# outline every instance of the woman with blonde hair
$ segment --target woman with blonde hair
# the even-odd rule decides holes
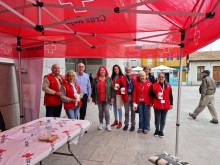
[[[64,108],[68,117],[68,118],[73,119],[78,119],[79,113],[79,109],[81,105],[81,101],[80,100],[82,97],[82,91],[80,87],[75,81],[77,79],[77,75],[76,74],[73,70],[70,70],[66,72],[65,77],[67,81],[61,88],[61,90],[64,94],[65,95],[61,96],[61,99],[64,103]]]
[[[138,104],[139,118],[139,128],[137,132],[137,133],[141,133],[142,132],[145,134],[147,134],[150,129],[149,115],[150,107],[152,104],[151,98],[150,98],[148,94],[151,86],[152,84],[151,82],[146,80],[146,74],[144,71],[140,71],[138,75],[140,81],[136,83],[136,85],[133,94],[133,103],[135,108]]]

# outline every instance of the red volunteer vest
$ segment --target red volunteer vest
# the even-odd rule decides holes
[[[65,87],[66,91],[66,96],[72,99],[75,99],[74,95],[74,91],[72,87],[69,83],[67,83],[63,85]],[[73,109],[77,106],[75,106],[75,102],[64,102],[64,109],[67,110]],[[79,94],[80,94],[80,86],[77,84],[75,84],[75,86],[78,92],[76,93]],[[80,108],[81,106],[81,101],[79,104]]]
[[[62,104],[61,99],[60,101],[60,96],[56,95],[52,95],[47,93],[45,93],[44,100],[44,105],[49,106],[56,106]],[[53,74],[48,74],[50,75],[46,75],[46,76],[50,83],[49,88],[57,92],[59,92],[60,91],[57,80],[54,76]],[[62,76],[61,75],[62,83],[65,84],[65,78]]]
[[[158,92],[163,92],[163,99],[164,101],[165,99],[165,103],[161,103],[161,100],[157,98],[158,97],[153,98],[154,109],[161,110],[169,110],[170,108],[170,101],[169,97],[170,95],[171,85],[169,84],[167,84],[167,88],[166,89],[164,84],[164,88],[163,91],[162,90],[162,89],[159,83],[155,83],[154,85],[153,83],[153,90],[156,95]]]
[[[151,100],[151,99],[148,94],[149,92],[149,90],[152,84],[151,82],[146,82],[148,81],[144,82],[143,86],[142,87],[141,82],[137,82],[135,86],[135,88],[133,94],[133,102],[138,103],[136,104],[140,104],[141,93],[142,94],[143,94],[144,101],[146,105],[150,105],[152,101]]]

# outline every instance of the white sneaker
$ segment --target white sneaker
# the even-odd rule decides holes
[[[107,125],[106,128],[107,131],[111,131],[111,126],[109,125]]]
[[[104,129],[103,128],[103,124],[101,122],[98,128],[100,130]]]

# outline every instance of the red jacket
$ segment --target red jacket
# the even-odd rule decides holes
[[[159,92],[163,92],[163,98],[162,100],[165,100],[165,103],[161,103],[161,100],[162,99],[159,99],[156,97],[153,98],[153,102],[154,106],[153,104],[154,109],[159,110],[169,110],[170,108],[170,98],[169,100],[170,95],[171,85],[169,84],[167,84],[167,89],[164,85],[164,87],[163,91],[159,83],[155,83],[154,85],[153,83],[153,91],[156,96],[158,93]]]
[[[63,85],[65,87],[66,91],[66,96],[72,99],[76,99],[74,96],[74,91],[72,87],[69,83],[67,83]],[[67,110],[74,109],[76,107],[75,102],[64,102],[64,109]],[[80,86],[77,84],[75,84],[77,90],[77,94],[80,94]],[[81,102],[80,100],[79,106],[81,107]]]
[[[152,84],[152,83],[147,81],[143,83],[141,82],[137,82],[135,88],[134,87],[133,98],[133,102],[135,103],[140,104],[140,103],[141,93],[143,97],[146,105],[148,105],[152,104],[152,99],[153,98],[149,97],[148,92],[149,94],[149,90]]]
[[[114,86],[116,83],[120,85],[120,88],[118,90],[115,90],[115,94],[117,95],[121,95],[122,99],[124,103],[128,102],[128,96],[126,84],[126,77],[124,76],[120,76],[115,82],[113,79]],[[121,94],[120,89],[121,88],[124,87],[125,89],[125,94]]]
[[[44,100],[44,105],[49,106],[56,106],[62,104],[61,99],[60,101],[60,96],[56,95],[52,95],[47,93],[45,93]],[[47,75],[46,76],[50,83],[49,88],[57,92],[59,92],[60,91],[59,86],[57,80],[52,73]],[[65,84],[65,82],[66,82],[64,77],[62,75],[61,77],[62,83]]]

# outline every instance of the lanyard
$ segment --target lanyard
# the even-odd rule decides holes
[[[161,89],[163,93],[164,90],[164,82],[162,88],[160,83],[159,85]]]
[[[131,84],[132,78],[130,80],[126,75],[126,80],[129,85]]]

